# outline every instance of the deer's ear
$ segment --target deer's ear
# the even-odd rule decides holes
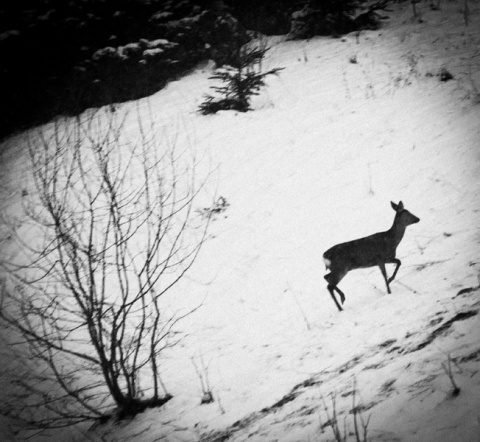
[[[404,208],[403,202],[401,201],[399,201],[398,205],[398,209],[401,210],[405,209]]]
[[[397,211],[398,211],[399,208],[397,204],[396,204],[391,201],[391,205],[394,210]]]

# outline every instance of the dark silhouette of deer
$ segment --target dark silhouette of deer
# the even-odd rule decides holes
[[[327,287],[339,311],[342,311],[342,307],[338,302],[334,293],[335,291],[339,294],[342,305],[345,300],[345,295],[338,287],[338,283],[342,280],[349,271],[356,269],[377,266],[379,267],[386,283],[388,293],[391,293],[389,284],[393,281],[398,271],[401,264],[400,260],[396,258],[396,250],[404,235],[407,226],[419,222],[420,219],[405,209],[401,201],[397,204],[391,202],[392,207],[396,213],[392,226],[389,230],[371,235],[366,237],[336,245],[326,251],[323,256],[327,268],[331,272],[324,277],[328,283]],[[385,266],[388,262],[397,265],[391,277],[388,280]]]

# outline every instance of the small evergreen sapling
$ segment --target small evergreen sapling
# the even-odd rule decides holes
[[[220,80],[224,85],[211,87],[217,94],[218,96],[206,95],[204,102],[199,106],[199,110],[203,115],[215,113],[221,110],[233,110],[244,112],[250,110],[250,100],[252,96],[259,94],[259,90],[265,86],[265,78],[269,75],[276,74],[284,68],[275,68],[265,72],[261,72],[259,66],[269,48],[261,47],[252,47],[248,48],[240,48],[234,62],[230,65],[218,69],[209,79]]]

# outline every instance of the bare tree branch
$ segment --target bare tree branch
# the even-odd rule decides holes
[[[148,407],[162,405],[171,397],[161,379],[160,358],[162,351],[177,344],[174,328],[184,315],[168,316],[162,303],[163,294],[173,291],[195,262],[206,239],[211,216],[200,216],[194,205],[207,180],[198,183],[195,171],[197,159],[176,151],[175,146],[160,144],[152,125],[145,125],[137,115],[138,130],[135,141],[130,140],[124,126],[127,116],[104,111],[82,121],[78,116],[72,123],[56,122],[51,131],[42,131],[30,139],[29,147],[34,184],[38,192],[25,199],[25,222],[14,229],[23,252],[21,261],[1,263],[9,271],[1,292],[0,325],[9,329],[9,338],[6,347],[15,362],[7,374],[15,386],[10,399],[0,412],[41,428],[55,428],[92,419],[134,415]],[[36,366],[26,376],[26,369],[16,374],[14,369],[26,359],[34,361]],[[144,398],[140,383],[151,383],[149,396]]]

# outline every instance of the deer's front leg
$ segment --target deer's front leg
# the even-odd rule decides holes
[[[401,266],[401,261],[398,259],[395,258],[390,261],[387,262],[390,263],[396,264],[396,267],[391,277],[389,278],[388,283],[392,282],[394,279],[398,271],[400,266]]]
[[[387,290],[387,291],[390,295],[391,293],[389,285],[390,280],[387,279],[387,275],[385,265],[384,263],[380,263],[379,266],[379,267],[384,278],[386,284]]]

